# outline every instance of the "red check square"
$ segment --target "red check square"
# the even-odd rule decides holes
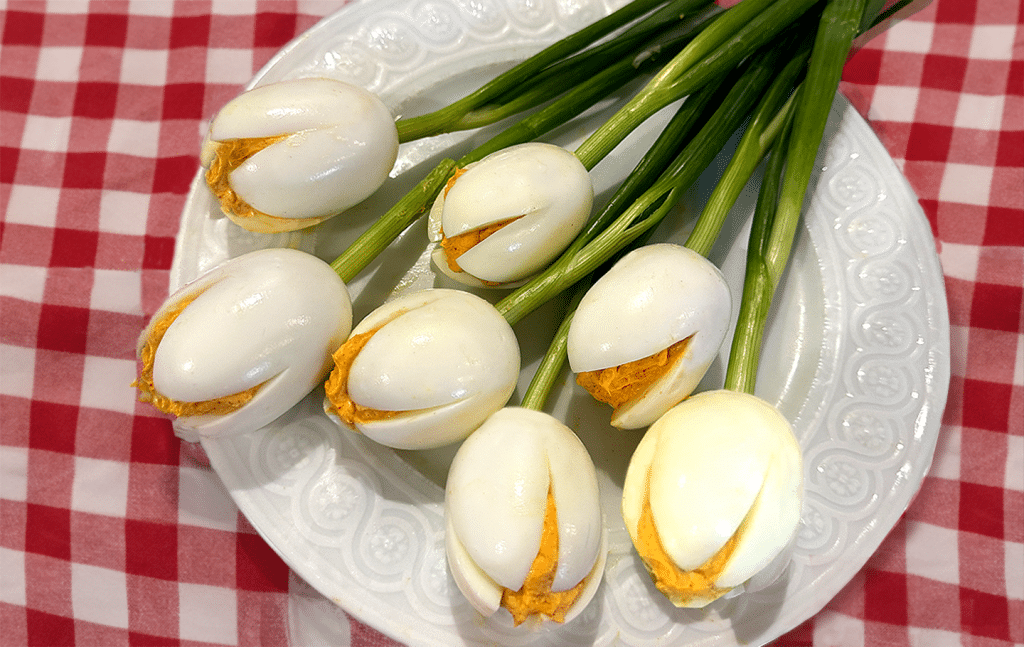
[[[26,507],[25,548],[26,552],[54,558],[60,560],[70,560],[71,516],[71,510],[44,505],[29,503]]]
[[[108,13],[90,13],[87,20],[85,36],[85,45],[95,47],[121,47],[125,45],[128,20],[128,15]]]
[[[177,561],[178,547],[176,527],[168,524],[128,519],[125,522],[125,571],[130,574],[173,581],[177,580],[178,574]]]
[[[41,46],[43,41],[44,14],[39,12],[15,11],[6,12],[3,34],[3,40],[4,44],[28,45]]]

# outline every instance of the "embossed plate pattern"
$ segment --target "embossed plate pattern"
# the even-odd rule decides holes
[[[403,642],[426,645],[480,644],[535,645],[732,645],[766,643],[814,614],[860,569],[902,513],[930,465],[949,380],[948,323],[942,279],[930,230],[909,186],[864,121],[837,96],[818,173],[784,286],[773,309],[759,380],[759,394],[775,404],[792,420],[805,452],[806,500],[796,554],[786,578],[768,591],[720,602],[702,611],[676,610],[655,591],[634,554],[617,509],[622,475],[640,432],[617,432],[607,426],[608,412],[573,387],[571,375],[552,395],[549,409],[577,431],[592,453],[600,473],[610,552],[605,580],[595,601],[575,623],[514,631],[506,620],[484,621],[464,601],[448,575],[443,548],[443,475],[454,448],[419,453],[395,452],[335,427],[319,410],[320,394],[314,393],[277,422],[253,434],[203,442],[214,467],[251,523],[302,578],[356,617]],[[377,91],[397,113],[425,110],[468,89],[494,72],[606,13],[614,6],[597,0],[384,0],[354,4],[329,17],[280,52],[252,83],[322,74],[351,81]],[[172,279],[172,289],[226,258],[267,246],[294,246],[331,259],[428,168],[439,151],[467,146],[477,134],[440,137],[403,146],[393,181],[364,205],[314,231],[284,235],[252,235],[222,218],[198,177],[184,211]],[[426,262],[424,226],[413,226],[351,285],[357,319],[396,293],[445,283]],[[739,294],[746,235],[756,189],[756,178],[736,206],[713,257]],[[552,304],[516,326],[524,354],[524,386],[546,344],[556,310]],[[709,173],[655,236],[681,242],[692,214],[709,192],[714,178]],[[617,151],[593,171],[600,197],[629,170],[632,155]],[[555,133],[551,141],[572,147],[607,113],[601,110]],[[707,388],[721,384],[722,360],[704,380]],[[653,130],[645,129],[629,149],[642,151]]]

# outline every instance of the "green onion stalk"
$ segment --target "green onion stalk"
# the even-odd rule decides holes
[[[448,132],[475,128],[492,123],[545,102],[626,54],[643,48],[641,44],[679,23],[683,19],[706,8],[712,3],[708,0],[635,0],[590,25],[560,40],[484,84],[476,90],[449,105],[428,114],[398,119],[399,140],[404,142]],[[584,50],[602,38],[638,19],[636,23],[613,38],[588,50]]]
[[[822,13],[805,78],[795,101],[791,124],[787,136],[780,140],[768,161],[751,231],[741,306],[726,373],[725,389],[754,393],[761,346],[770,305],[788,261],[810,179],[827,120],[848,54],[861,25],[867,22],[865,11],[870,0],[830,0]]]
[[[711,21],[700,21],[690,29],[674,34],[661,34],[646,45],[642,54],[620,52],[619,59],[563,94],[543,108],[498,133],[457,160],[443,159],[410,191],[368,228],[340,255],[330,265],[347,284],[356,276],[405,229],[426,212],[457,168],[463,167],[501,149],[536,139],[583,113],[587,109],[636,78],[652,71],[666,58],[674,55],[694,38],[694,34]]]
[[[563,318],[550,343],[522,398],[520,406],[539,411],[543,410],[549,395],[561,374],[566,362],[568,332],[576,309],[592,282],[589,277],[577,283],[574,288],[566,308]]]
[[[433,202],[454,170],[499,149],[533,139],[578,114],[643,69],[649,69],[666,50],[686,39],[687,43],[636,96],[588,138],[574,153],[589,171],[640,124],[662,108],[701,89],[728,74],[737,64],[788,26],[814,4],[809,0],[781,0],[784,11],[762,6],[766,0],[748,0],[700,24],[700,31],[691,39],[689,34],[648,48],[641,57],[632,52],[537,113],[502,132],[457,162],[445,159],[427,177],[355,241],[331,265],[343,280],[350,281]],[[551,60],[582,47],[574,35],[547,49],[470,96],[461,107],[448,106],[460,117],[432,117],[451,124],[493,98],[507,93],[511,87],[551,64]],[[600,254],[587,253],[590,263],[587,269],[576,269],[570,278],[561,280],[553,293],[532,288],[525,308],[520,291],[510,297],[519,304],[505,311],[508,299],[499,304],[499,311],[513,322],[589,272],[638,235],[642,230],[628,230],[627,238],[608,246],[607,236],[590,242],[603,250]],[[735,105],[727,118],[713,119],[714,125],[699,138],[703,151],[691,146],[691,157],[706,159],[702,165],[688,160],[686,176],[703,169],[743,119],[750,105]],[[642,218],[652,226],[661,219],[695,175],[681,187],[671,192],[675,198],[667,198],[665,188],[657,199],[661,215],[655,219]],[[683,182],[686,177],[662,183],[674,185]],[[744,101],[749,102],[755,95],[749,92]],[[591,42],[592,34],[578,40]]]
[[[866,0],[840,14],[840,0],[833,0],[820,18],[813,50],[800,41],[791,56],[765,91],[749,119],[736,150],[684,245],[707,257],[728,214],[755,169],[767,159],[751,232],[741,311],[726,377],[726,388],[752,393],[767,312],[785,264],[796,219],[787,215],[787,226],[776,228],[782,190],[802,199],[791,199],[783,213],[798,215],[846,55],[857,32],[852,17],[859,16],[860,32],[886,19],[887,12],[870,21],[869,17],[880,9]],[[678,158],[693,156],[700,143],[711,139],[691,136],[694,131],[722,115],[718,113],[701,123],[707,106],[718,87],[711,85],[687,100],[659,138],[602,211],[549,270],[497,304],[500,312],[513,323],[551,296],[575,283],[563,318],[522,399],[521,406],[541,411],[565,364],[568,331],[577,305],[600,271],[599,266],[627,248],[641,243],[650,235],[678,187],[680,159],[669,165],[673,145],[688,140]],[[605,246],[587,247],[620,218],[616,231],[628,232]],[[802,171],[783,186],[783,171],[795,162]],[[803,129],[798,137],[790,137],[799,107]],[[773,69],[774,59],[765,55],[759,70]],[[748,91],[758,87],[751,81]],[[684,175],[681,181],[696,179]],[[799,83],[806,72],[808,80]]]
[[[547,269],[497,303],[496,308],[511,324],[516,322],[540,305],[592,272],[613,257],[618,251],[661,222],[676,204],[683,193],[705,169],[747,117],[777,73],[779,58],[787,53],[785,49],[768,46],[751,59],[724,81],[722,91],[714,87],[705,87],[684,102],[675,118],[682,124],[692,119],[693,134],[686,137],[686,143],[657,179],[636,198],[624,206],[615,202],[595,219],[596,225],[584,230],[576,241]]]

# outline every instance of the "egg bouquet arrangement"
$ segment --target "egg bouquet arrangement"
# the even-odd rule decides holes
[[[771,584],[787,566],[803,497],[800,449],[788,424],[775,408],[752,395],[766,314],[785,265],[842,65],[858,32],[885,17],[874,1],[746,0],[724,11],[710,11],[704,0],[636,0],[550,47],[441,111],[395,120],[381,100],[362,89],[330,79],[300,79],[257,87],[229,102],[214,119],[200,153],[208,185],[233,223],[255,232],[278,232],[314,226],[364,200],[386,183],[401,142],[491,124],[533,110],[458,160],[443,160],[330,264],[295,249],[265,249],[228,260],[168,297],[139,338],[139,398],[176,417],[176,427],[201,438],[250,432],[269,424],[323,384],[325,413],[343,428],[395,449],[424,449],[460,443],[448,475],[445,494],[446,548],[451,574],[471,604],[487,617],[504,607],[516,624],[572,620],[593,597],[601,579],[607,549],[595,468],[585,446],[568,426],[543,411],[548,393],[567,360],[581,387],[612,407],[612,426],[645,431],[623,482],[622,515],[637,551],[659,590],[677,606],[694,607]],[[437,288],[407,293],[378,307],[354,326],[347,286],[391,241],[425,213],[436,271],[470,288],[509,290],[496,304],[463,289]],[[746,278],[724,389],[691,395],[722,345],[732,321],[730,289],[707,255],[743,185],[762,162],[766,167],[748,251]],[[543,303],[568,291],[576,295],[520,405],[508,406],[520,372],[519,346],[512,326]],[[653,113],[679,104],[654,145],[596,214],[590,171]],[[646,241],[737,130],[744,134],[684,245]],[[643,74],[651,78],[573,152],[537,140]]]

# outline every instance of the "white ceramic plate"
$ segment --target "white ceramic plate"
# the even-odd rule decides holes
[[[632,548],[618,512],[621,479],[640,432],[620,432],[608,427],[609,410],[590,399],[566,376],[548,406],[580,434],[598,465],[611,547],[605,579],[595,600],[576,622],[523,633],[504,619],[485,621],[464,601],[447,572],[443,546],[443,481],[454,448],[418,453],[392,451],[334,426],[321,412],[318,392],[273,424],[255,433],[203,443],[214,467],[253,526],[303,579],[362,621],[405,643],[428,645],[747,645],[768,642],[813,615],[861,568],[903,512],[930,465],[949,381],[948,320],[942,278],[930,230],[909,186],[869,128],[841,97],[836,98],[815,187],[768,330],[758,392],[790,417],[805,451],[807,496],[795,558],[786,578],[769,591],[717,603],[702,611],[674,609],[655,591]],[[424,111],[470,89],[494,73],[611,10],[602,0],[381,0],[350,5],[304,34],[275,57],[252,83],[322,74],[353,81],[379,93],[400,115]],[[172,279],[172,289],[224,259],[258,248],[291,245],[330,259],[431,167],[431,160],[448,150],[461,151],[485,135],[476,133],[440,137],[402,147],[393,180],[361,207],[308,233],[254,236],[223,219],[198,177],[184,211]],[[417,222],[352,284],[356,320],[396,293],[436,285],[452,286],[432,271],[426,256],[425,225]],[[756,178],[738,203],[712,256],[739,294],[746,237],[756,191]],[[560,307],[553,302],[515,327],[524,351],[523,381],[511,404],[517,403],[547,343]],[[646,128],[594,169],[600,200],[624,176],[655,131]],[[716,163],[655,238],[680,242],[713,185]],[[600,109],[554,134],[550,140],[572,148],[608,112]],[[722,384],[724,358],[704,379],[707,389]]]

